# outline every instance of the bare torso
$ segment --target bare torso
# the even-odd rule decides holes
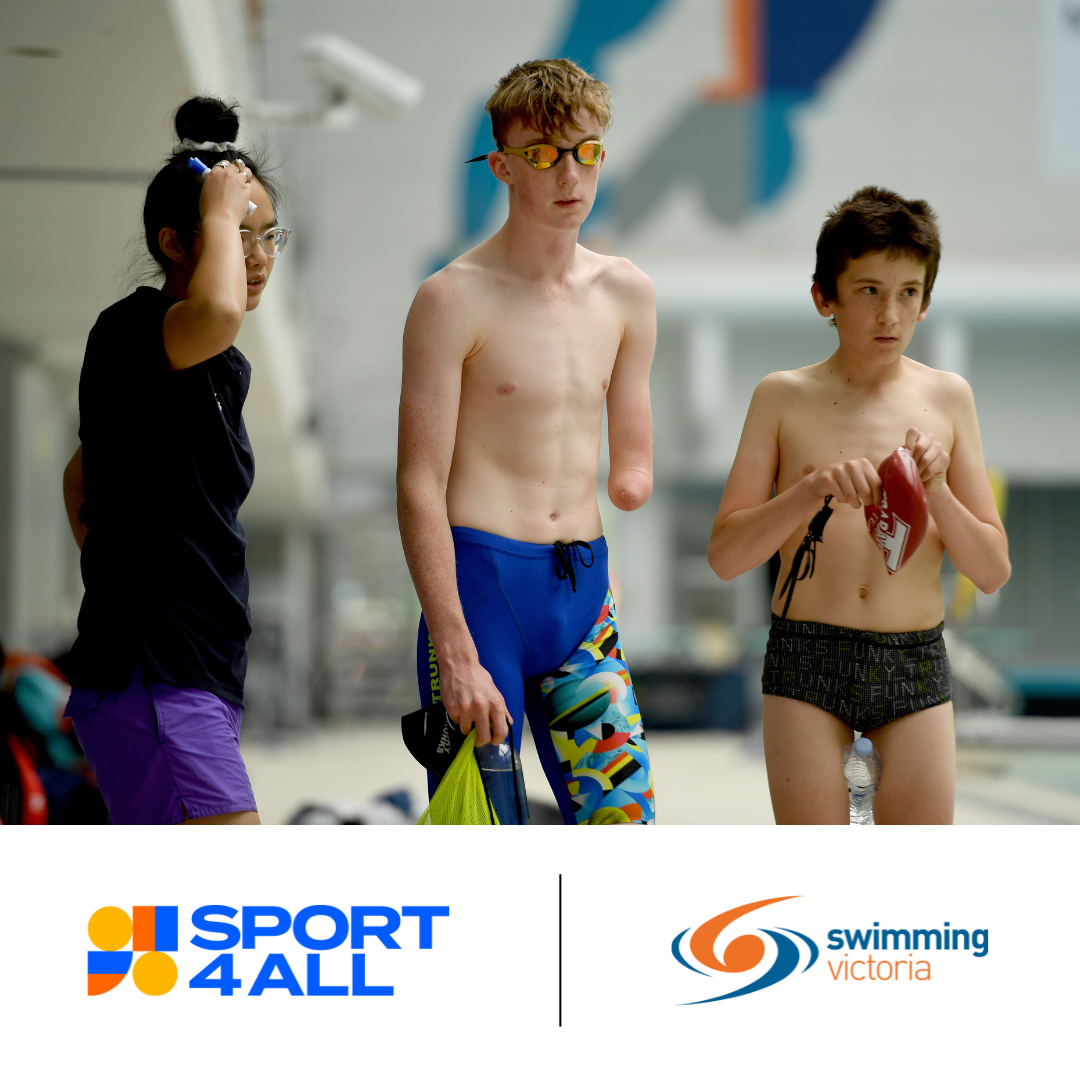
[[[775,375],[771,390],[778,417],[776,492],[782,493],[811,472],[831,462],[866,457],[875,468],[897,447],[904,445],[906,432],[913,427],[933,434],[948,454],[953,450],[955,427],[947,393],[942,393],[943,374],[904,357],[903,377],[873,390],[850,388],[824,364]],[[798,583],[787,617],[884,632],[926,629],[940,622],[945,612],[939,572],[945,547],[932,517],[923,543],[899,573],[889,576],[881,551],[866,528],[864,510],[833,502],[834,510],[818,547],[815,575]],[[780,588],[809,523],[809,516],[781,547],[782,567],[773,601],[773,612],[781,614]]]
[[[446,493],[449,523],[536,543],[596,539],[602,531],[596,492],[603,408],[626,323],[626,298],[619,285],[623,262],[578,247],[573,269],[561,283],[530,282],[486,262],[483,245],[446,269],[457,277],[475,320],[476,343],[462,365],[459,413]]]

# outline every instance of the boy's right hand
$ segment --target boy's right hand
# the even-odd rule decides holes
[[[837,501],[857,509],[865,505],[878,505],[881,495],[881,481],[876,469],[866,457],[829,464],[808,475],[811,488],[820,500],[830,495]]]
[[[503,697],[495,685],[489,673],[475,660],[463,662],[445,662],[440,660],[439,689],[447,713],[465,735],[472,727],[476,728],[476,746],[490,742],[501,744],[509,733],[507,709]]]
[[[232,162],[224,169],[219,162],[203,177],[200,198],[200,215],[203,219],[216,213],[223,213],[236,220],[238,226],[248,214],[248,206],[250,199],[251,172],[238,162]]]

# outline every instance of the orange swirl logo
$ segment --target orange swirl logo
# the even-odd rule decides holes
[[[671,947],[674,958],[685,967],[699,974],[711,977],[710,972],[740,974],[752,971],[761,965],[767,953],[766,940],[755,934],[743,934],[732,939],[724,949],[722,961],[716,955],[716,944],[721,935],[732,923],[752,911],[796,897],[786,896],[749,903],[721,913],[701,924],[691,934],[691,927],[684,930],[673,939]],[[804,945],[809,956],[802,972],[813,966],[819,955],[818,947],[810,938],[799,932],[785,928],[761,929],[776,945],[776,955],[771,965],[756,979],[743,987],[721,995],[682,1004],[696,1004],[724,1000],[749,994],[775,984],[793,973],[802,959]],[[686,934],[690,934],[687,945],[690,957],[709,972],[694,965],[683,953]]]

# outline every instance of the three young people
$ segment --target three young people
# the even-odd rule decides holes
[[[503,229],[423,283],[405,326],[398,479],[402,541],[424,613],[417,640],[418,682],[425,705],[437,700],[478,741],[520,740],[525,717],[566,823],[653,822],[652,774],[630,676],[620,648],[596,492],[603,410],[607,406],[611,502],[629,512],[646,502],[652,486],[649,374],[656,331],[652,284],[631,263],[592,252],[576,241],[595,198],[611,111],[606,87],[567,60],[521,64],[501,80],[488,105],[496,147],[486,164],[508,189],[509,215]],[[954,746],[939,571],[943,553],[985,592],[995,592],[1009,576],[1007,544],[987,481],[971,390],[960,377],[926,368],[902,354],[928,307],[941,253],[936,224],[928,205],[869,187],[836,208],[821,231],[812,292],[815,305],[837,328],[840,346],[822,364],[768,376],[756,390],[715,523],[708,561],[728,579],[781,552],[783,576],[820,501],[831,495],[836,509],[812,577],[802,581],[785,620],[777,597],[763,682],[767,767],[777,822],[846,822],[846,788],[837,762],[854,728],[872,737],[886,761],[875,810],[880,822],[951,822]],[[144,218],[148,248],[167,276],[163,290],[141,289],[102,314],[90,336],[80,388],[81,444],[65,475],[65,498],[82,554],[86,590],[73,657],[70,715],[116,822],[258,822],[238,743],[249,619],[241,507],[254,466],[241,412],[251,370],[232,342],[245,312],[256,307],[286,233],[276,225],[273,186],[251,152],[236,149],[236,114],[211,99],[193,99],[176,114],[180,144],[148,190]],[[876,465],[898,444],[913,452],[932,517],[925,542],[900,575],[890,576],[858,510],[881,497]],[[201,185],[186,163],[195,155],[213,168]]]

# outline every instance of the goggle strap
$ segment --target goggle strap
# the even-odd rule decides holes
[[[467,164],[474,163],[488,160],[490,152],[488,152],[468,160],[464,163]],[[497,152],[503,152],[510,148],[500,146]],[[568,148],[563,152],[573,152],[579,148],[576,147],[574,148]],[[592,143],[599,142],[599,140],[590,140],[587,142]],[[580,158],[577,158],[577,155],[575,153],[575,158],[580,161]],[[548,164],[554,164],[549,162]],[[528,149],[527,147],[523,149]]]

